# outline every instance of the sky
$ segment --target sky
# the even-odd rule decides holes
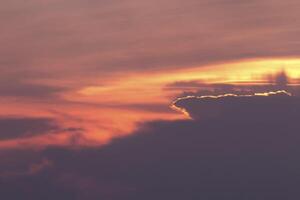
[[[299,139],[297,120],[300,114],[300,16],[299,12],[300,2],[295,0],[253,0],[249,1],[233,0],[84,0],[2,0],[0,8],[0,154],[0,194],[9,200],[30,199],[85,200],[104,199],[112,200],[125,199],[209,199],[297,199],[300,195],[296,187],[299,183],[298,172],[300,161],[297,156]]]

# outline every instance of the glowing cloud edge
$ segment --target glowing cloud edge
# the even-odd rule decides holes
[[[276,91],[273,91],[261,93],[257,93],[245,95],[239,95],[230,93],[221,95],[213,95],[195,96],[187,96],[178,98],[171,103],[170,107],[171,109],[184,114],[184,115],[190,119],[192,119],[192,118],[187,110],[181,107],[176,106],[176,103],[179,101],[193,98],[200,99],[216,99],[226,97],[249,97],[264,96],[266,97],[274,95],[282,94],[288,96],[292,96],[292,94],[284,90],[280,90]]]

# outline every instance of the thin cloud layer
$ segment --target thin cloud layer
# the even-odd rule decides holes
[[[293,56],[299,56],[299,14],[298,9],[300,5],[298,1],[292,0],[285,1],[257,0],[249,2],[219,0],[215,1],[205,0],[172,1],[168,0],[158,1],[133,0],[119,1],[64,1],[60,0],[52,1],[48,0],[44,1],[30,0],[24,3],[14,0],[4,0],[0,12],[2,32],[0,52],[2,56],[0,62],[1,71],[9,73],[14,72],[17,67],[19,72],[29,70],[31,76],[41,75],[61,79],[67,75],[71,77],[82,77],[82,75],[104,79],[103,74],[116,74],[139,70],[158,70],[199,65],[215,62],[220,62],[247,58]]]
[[[244,95],[256,93],[263,93],[273,91],[279,91],[284,90],[296,96],[300,96],[299,79],[293,79],[283,70],[272,74],[261,74],[257,77],[252,80],[245,81],[240,81],[238,80],[227,83],[226,81],[217,83],[209,83],[204,81],[200,79],[199,80],[183,81],[178,81],[171,83],[165,85],[164,89],[166,92],[171,91],[176,92],[175,96],[178,98],[189,96],[216,96],[224,94],[231,94]]]
[[[22,82],[11,82],[11,80],[3,81],[4,80],[0,81],[0,97],[3,98],[8,98],[6,97],[15,98],[21,98],[38,100],[45,99],[52,99],[59,98],[59,94],[66,90],[65,88],[58,86],[49,86],[41,84],[37,84]]]

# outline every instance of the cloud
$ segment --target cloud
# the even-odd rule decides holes
[[[69,88],[64,85],[52,84],[46,81],[47,79],[52,78],[51,75],[47,75],[37,70],[32,70],[28,67],[27,69],[19,68],[15,69],[14,70],[15,66],[1,66],[0,62],[0,68],[2,72],[0,76],[0,98],[13,97],[20,99],[25,99],[23,98],[30,99],[50,99],[58,98],[60,93],[67,91]]]
[[[31,97],[36,100],[42,98],[46,99],[62,93],[65,98],[70,91],[76,91],[88,86],[105,84],[118,76],[124,76],[137,72],[137,77],[140,71],[166,71],[170,69],[192,67],[243,59],[285,57],[298,57],[300,51],[298,34],[299,14],[297,9],[300,5],[298,1],[292,0],[285,2],[270,0],[263,1],[257,0],[251,2],[219,0],[215,1],[205,0],[189,0],[185,2],[168,0],[156,1],[137,0],[113,1],[95,1],[47,0],[43,1],[29,0],[25,3],[21,3],[17,0],[4,0],[0,9],[0,19],[10,19],[0,21],[3,34],[0,40],[1,45],[0,50],[0,67],[1,71],[0,79],[5,81],[0,81],[0,94],[5,97]],[[66,84],[69,90],[65,91]]]
[[[280,121],[286,118],[295,118],[299,117],[300,109],[299,99],[284,91],[276,91],[278,92],[256,93],[252,95],[240,95],[228,94],[216,96],[191,96],[180,98],[173,102],[172,107],[184,113],[197,120],[204,119],[218,118],[224,120],[242,121],[247,120],[257,121],[272,120],[278,120]]]
[[[5,97],[11,97],[24,98],[22,97],[33,99],[41,99],[58,98],[58,94],[64,91],[66,91],[66,89],[62,87],[58,87],[50,86],[39,84],[33,84],[24,82],[16,82],[18,81],[12,82],[11,80],[4,83],[4,81],[0,81],[0,95],[2,98]]]
[[[299,199],[299,114],[297,97],[276,94],[267,96],[238,97],[232,96],[213,98],[208,98],[203,102],[198,99],[184,99],[182,108],[186,109],[194,119],[201,119],[204,111],[206,120],[160,121],[145,124],[130,136],[119,139],[101,148],[86,148],[73,150],[54,147],[41,150],[1,151],[0,172],[7,175],[0,178],[0,193],[2,198],[12,200],[27,199],[88,200],[109,199],[113,200],[192,199],[275,199]],[[60,88],[42,85],[45,81],[51,85],[68,85],[79,88],[91,82],[101,85],[103,79],[109,80],[120,74],[124,76],[135,71],[156,71],[225,62],[231,60],[272,57],[298,57],[300,52],[299,39],[299,1],[265,0],[244,1],[236,0],[189,0],[185,1],[157,0],[150,1],[142,0],[90,1],[72,0],[29,0],[25,2],[16,0],[3,0],[0,9],[1,35],[0,59],[1,79],[0,93],[5,97],[50,97],[61,92]],[[1,140],[30,137],[59,130],[74,132],[81,132],[76,128],[63,128],[49,119],[8,118],[0,120]],[[161,110],[160,106],[134,106],[138,108]],[[78,134],[74,134],[71,138],[74,143],[79,139]],[[223,94],[228,85],[219,85]],[[285,80],[281,79],[277,82],[285,84]]]
[[[0,66],[2,71],[13,71],[17,68],[21,71],[31,70],[31,75],[41,74],[56,79],[64,79],[70,77],[97,76],[98,80],[104,78],[103,74],[115,74],[121,72],[169,69],[239,59],[265,57],[298,56],[300,51],[299,46],[299,30],[296,26],[300,23],[298,10],[299,2],[295,0],[281,1],[268,0],[264,1],[256,0],[251,2],[218,0],[214,1],[204,0],[200,1],[190,0],[184,2],[167,0],[160,1],[132,0],[110,2],[106,1],[65,1],[59,0],[53,1],[47,0],[43,2],[32,0],[25,4],[15,0],[3,0],[0,18],[9,20],[2,20],[3,36],[0,40],[2,44],[0,51],[1,55]]]
[[[59,122],[54,119],[50,118],[44,118],[24,117],[1,117],[0,120],[0,140],[20,139],[25,138],[47,134],[56,134],[66,132],[72,133],[78,135],[81,131],[82,133],[83,129],[75,127],[65,127],[59,123]]]
[[[4,117],[0,118],[0,128],[1,132],[0,135],[0,140],[19,138],[30,137],[32,136],[44,134],[52,131],[56,131],[60,129],[59,125],[52,119],[44,118],[24,118],[10,117],[6,118]]]
[[[246,81],[239,81],[228,83],[208,83],[202,80],[183,81],[179,81],[167,84],[163,87],[165,91],[173,91],[172,99],[180,98],[188,96],[216,96],[224,94],[231,94],[244,95],[258,93],[263,93],[273,91],[277,91],[284,90],[290,93],[294,96],[300,96],[300,87],[299,80],[290,78],[284,70],[283,70],[273,74],[265,74],[259,75],[262,77],[256,77],[258,80]]]
[[[240,110],[231,110],[208,120],[186,120],[149,122],[140,126],[132,135],[116,139],[106,146],[94,148],[70,149],[53,147],[41,151],[28,153],[37,161],[31,161],[28,165],[33,167],[33,163],[51,163],[51,167],[42,168],[33,174],[6,177],[0,180],[0,192],[3,197],[13,200],[18,199],[24,195],[31,200],[46,198],[61,200],[78,200],[82,199],[93,200],[104,198],[113,200],[164,199],[208,199],[213,200],[222,199],[239,200],[245,198],[262,200],[267,199],[280,200],[284,198],[289,199],[297,199],[300,195],[298,188],[299,182],[298,170],[300,166],[299,157],[299,109],[298,99],[283,92],[277,92],[260,95],[246,96],[234,96],[204,97],[200,99],[188,99],[183,103],[193,105],[193,110],[202,109],[202,102],[214,104],[218,103],[224,108],[236,108]],[[260,120],[248,120],[250,109]],[[273,105],[275,112],[269,110],[269,104]],[[280,115],[274,118],[275,113]]]

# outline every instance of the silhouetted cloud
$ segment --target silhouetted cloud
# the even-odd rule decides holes
[[[258,93],[251,95],[240,95],[228,94],[216,96],[190,96],[177,99],[171,106],[176,109],[190,115],[194,119],[200,119],[219,118],[225,120],[232,120],[237,121],[250,120],[254,121],[259,120],[263,121],[266,120],[278,120],[280,121],[286,118],[295,118],[300,117],[300,107],[299,98],[292,96],[288,93],[284,91],[279,91],[277,92],[262,93]]]
[[[32,159],[27,164],[27,169],[31,169],[35,166],[41,166],[33,173],[6,176],[0,180],[0,192],[3,198],[13,200],[21,199],[25,194],[28,199],[35,200],[39,199],[76,200],[84,199],[89,200],[104,199],[121,200],[184,199],[208,199],[213,200],[222,199],[239,200],[244,198],[261,200],[266,199],[296,199],[300,197],[298,187],[300,179],[298,175],[300,165],[299,154],[300,150],[299,143],[300,139],[299,130],[299,100],[282,92],[260,96],[227,96],[215,98],[207,97],[200,99],[186,99],[184,105],[189,104],[191,113],[199,114],[193,110],[201,111],[203,103],[219,104],[223,108],[227,109],[224,114],[202,120],[157,121],[144,124],[132,135],[118,139],[103,147],[78,149],[54,148],[49,148],[43,151],[29,153]],[[247,120],[255,116],[260,120]]]
[[[64,132],[76,133],[84,131],[83,130],[83,129],[76,127],[65,127],[58,122],[54,119],[50,118],[41,118],[21,117],[1,117],[0,120],[0,140],[17,139],[31,137],[46,134],[54,134]]]

